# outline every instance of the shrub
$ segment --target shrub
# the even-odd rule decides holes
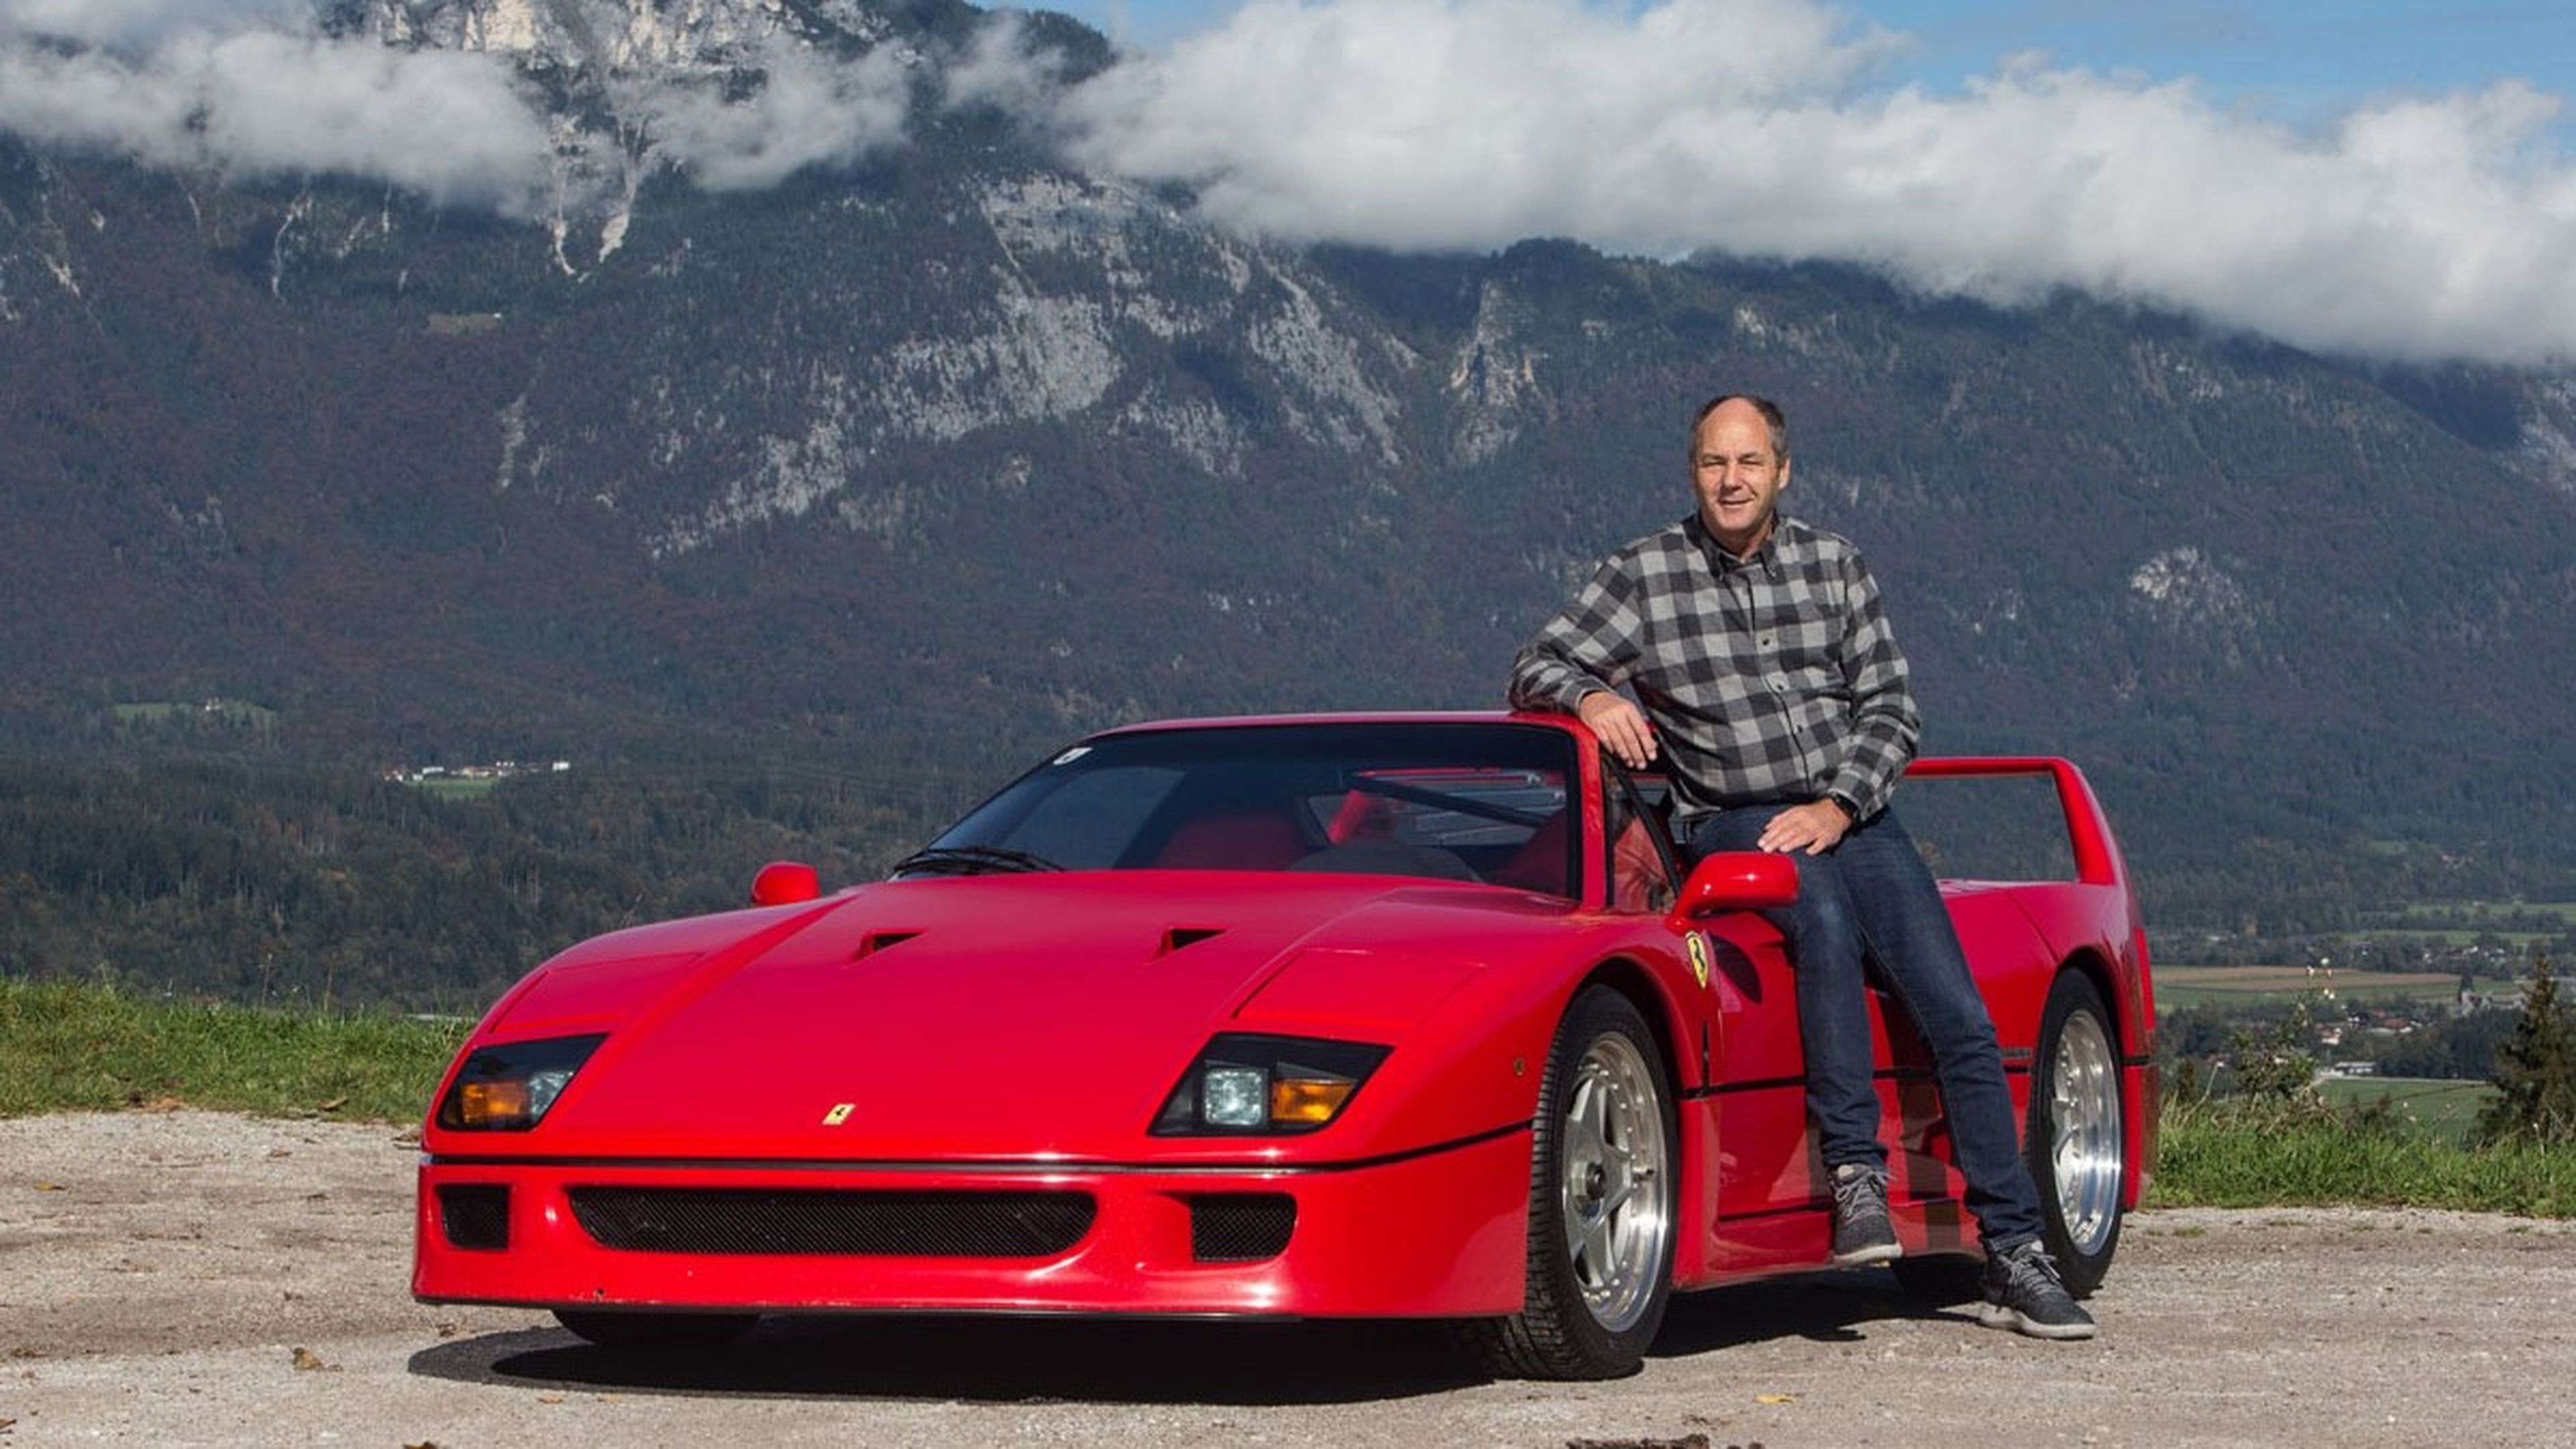
[[[2543,1145],[2576,1143],[2576,1018],[2559,1002],[2550,961],[2545,954],[2535,954],[2533,975],[2522,1013],[2510,1036],[2498,1046],[2494,1084],[2500,1094],[2481,1115],[2476,1134],[2482,1143],[2530,1142]]]

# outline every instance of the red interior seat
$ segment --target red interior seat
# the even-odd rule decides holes
[[[1199,818],[1183,823],[1160,848],[1152,864],[1157,868],[1272,871],[1284,869],[1309,853],[1305,841],[1291,820],[1276,811],[1245,811]]]
[[[1566,844],[1568,833],[1563,809],[1553,814],[1500,866],[1488,875],[1494,883],[1556,895],[1570,895]]]

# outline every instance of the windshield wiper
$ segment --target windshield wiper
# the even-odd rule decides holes
[[[1057,872],[1067,867],[1033,853],[1000,846],[978,844],[925,848],[896,863],[889,875],[898,877],[906,875],[961,875]]]

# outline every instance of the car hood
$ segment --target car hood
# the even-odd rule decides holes
[[[1147,1142],[1146,1127],[1212,1034],[1230,1030],[1319,1035],[1391,1045],[1482,967],[1513,921],[1561,916],[1564,904],[1510,891],[1372,877],[1138,871],[1127,874],[948,878],[870,885],[810,906],[740,913],[598,941],[553,962],[499,1012],[490,1029],[509,1038],[602,1031],[607,1038],[524,1148],[551,1153],[921,1161],[1131,1158]],[[1239,1158],[1250,1143],[1212,1144]]]

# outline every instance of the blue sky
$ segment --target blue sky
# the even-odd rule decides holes
[[[2134,70],[2160,80],[2198,79],[2220,97],[2305,123],[2391,92],[2475,89],[2501,80],[2519,78],[2576,106],[2576,4],[2568,0],[2124,0],[1845,0],[1832,8],[1909,36],[1918,49],[1893,69],[1893,79],[1948,92],[2017,52],[2042,51],[2056,64],[2105,71]],[[1140,49],[1158,49],[1221,24],[1236,5],[1213,0],[1040,0]],[[2576,138],[2576,116],[2561,115],[2560,138]]]

